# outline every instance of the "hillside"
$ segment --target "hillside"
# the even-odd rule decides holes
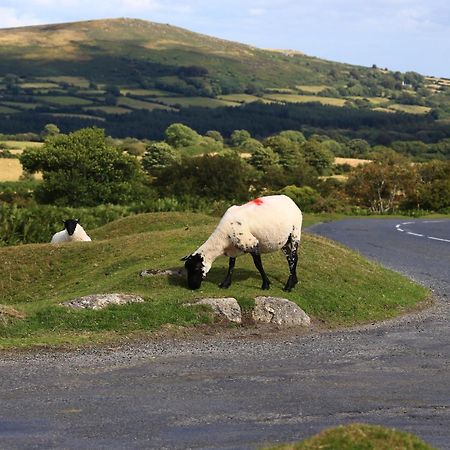
[[[302,54],[263,50],[237,43],[199,34],[174,26],[133,19],[111,19],[0,30],[0,56],[4,73],[14,73],[20,76],[30,75],[46,77],[61,76],[83,76],[94,82],[138,83],[178,75],[180,67],[199,66],[207,69],[212,82],[229,84],[231,89],[238,88],[240,83],[247,84],[251,82],[268,87],[285,87],[290,84],[303,82],[307,84],[327,81],[326,72],[334,68],[349,70],[352,66],[333,63],[306,56]]]
[[[284,105],[289,109],[301,108],[312,103],[323,106],[326,115],[349,115],[335,110],[346,107],[372,113],[363,121],[371,126],[381,117],[401,112],[417,116],[425,122],[427,117],[446,119],[450,114],[450,80],[427,77],[411,72],[403,74],[375,67],[370,68],[328,61],[305,55],[301,52],[265,50],[192,32],[178,27],[133,19],[111,19],[6,29],[0,30],[0,118],[0,132],[9,133],[41,130],[44,123],[55,122],[65,131],[92,124],[113,129],[112,133],[155,138],[161,130],[143,131],[143,114],[157,126],[170,115],[172,121],[188,121],[191,108],[240,109],[251,103],[259,103],[265,115],[273,105]],[[221,131],[236,128],[241,119],[233,112],[232,125]],[[194,128],[206,128],[197,116]],[[324,126],[321,120],[316,121],[318,126]],[[340,128],[349,128],[345,122]]]

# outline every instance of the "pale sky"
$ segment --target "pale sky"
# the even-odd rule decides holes
[[[265,48],[298,50],[310,55],[332,60],[367,66],[374,64],[394,70],[406,71],[413,70],[423,74],[450,77],[450,0],[232,0],[228,1],[200,0],[0,0],[0,28],[105,18],[125,17],[142,19],[179,26],[197,32]]]

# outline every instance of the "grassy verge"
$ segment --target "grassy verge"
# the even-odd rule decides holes
[[[317,450],[328,449],[351,450],[433,450],[433,448],[417,437],[409,433],[399,431],[379,426],[360,424],[350,424],[352,425],[342,426],[326,430],[313,437],[301,442],[276,446],[265,450]]]
[[[141,270],[151,268],[181,267],[180,258],[196,249],[210,234],[219,219],[196,213],[152,213],[123,218],[91,232],[94,242],[57,246],[37,244],[0,248],[0,303],[5,307],[12,308],[18,314],[0,322],[0,348],[37,345],[74,344],[108,340],[115,336],[156,330],[167,324],[178,326],[190,326],[211,321],[209,315],[203,309],[183,308],[182,304],[203,296],[235,296],[244,308],[248,306],[254,297],[263,293],[260,289],[260,278],[248,254],[238,259],[233,284],[229,290],[223,291],[216,286],[226,274],[227,258],[218,258],[200,291],[188,291],[184,279],[161,277],[143,278],[139,276]],[[366,260],[359,255],[331,241],[305,233],[300,250],[299,277],[300,283],[292,293],[286,293],[281,290],[288,275],[287,264],[281,252],[265,255],[263,259],[266,270],[272,282],[271,295],[286,297],[300,305],[312,318],[328,327],[358,324],[389,318],[414,307],[428,295],[427,290],[397,274]],[[69,311],[58,304],[78,296],[108,292],[134,293],[143,296],[145,303],[122,307],[113,307],[100,311]],[[313,216],[306,223],[315,221]]]

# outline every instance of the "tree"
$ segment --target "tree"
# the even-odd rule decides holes
[[[269,147],[265,147],[257,140],[252,149],[248,152],[252,154],[248,162],[258,170],[265,171],[269,167],[278,164],[278,155]],[[244,144],[247,144],[254,140],[249,140]]]
[[[41,137],[45,139],[48,137],[57,135],[60,133],[60,129],[54,124],[50,123],[45,125],[44,129],[41,134]]]
[[[250,133],[246,130],[234,130],[231,135],[230,138],[230,142],[233,147],[238,147],[242,145],[246,140],[251,138],[251,137]]]
[[[286,130],[279,133],[279,136],[286,138],[292,141],[293,142],[300,143],[300,144],[306,141],[306,139],[303,133],[299,131],[293,130]]]
[[[417,207],[418,186],[419,180],[418,173],[415,167],[409,164],[382,161],[368,164],[357,167],[349,176],[346,187],[346,191],[353,201],[362,206],[368,207],[371,211],[379,213],[385,213],[390,212],[398,208],[402,203],[406,202],[410,205]]]
[[[249,188],[252,181],[252,171],[246,163],[237,155],[229,153],[224,155],[204,155],[200,157],[186,157],[162,170],[155,184],[163,195],[174,195],[178,197],[189,196],[197,196],[212,199],[219,199],[239,201],[249,199]]]
[[[144,177],[137,159],[108,144],[103,130],[96,128],[85,128],[67,135],[63,134],[47,137],[43,147],[39,149],[33,148],[27,149],[21,154],[20,160],[25,170],[31,173],[42,171],[43,175],[43,183],[39,185],[35,192],[38,201],[45,203],[55,203],[59,205],[82,206],[92,206],[104,203],[125,203],[140,197],[145,190]]]
[[[291,140],[285,137],[279,135],[275,135],[267,138],[264,142],[265,146],[270,148],[278,155],[279,159],[279,164],[285,169],[293,167],[301,163],[304,163],[304,160],[300,151],[300,146],[298,143]]]
[[[320,143],[314,140],[309,140],[302,145],[301,149],[307,164],[314,168],[319,175],[323,175],[327,173],[331,167],[334,161],[334,157],[333,153]]]
[[[174,123],[167,128],[165,132],[165,141],[170,145],[175,148],[180,148],[189,146],[198,143],[201,137],[196,131],[183,124],[179,123]]]
[[[208,130],[205,134],[205,136],[213,139],[218,142],[221,142],[223,145],[224,139],[222,135],[219,131],[213,130]]]
[[[148,145],[145,155],[143,156],[142,163],[144,169],[151,175],[155,175],[163,169],[173,164],[179,160],[180,156],[179,152],[174,149],[168,144],[164,142],[156,142]]]

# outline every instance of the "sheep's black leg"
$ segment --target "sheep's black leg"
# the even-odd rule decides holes
[[[227,288],[231,285],[232,279],[232,275],[234,270],[236,258],[234,257],[230,257],[229,260],[229,265],[228,272],[224,280],[219,285],[220,288]]]
[[[293,243],[290,236],[288,241],[282,249],[286,257],[288,263],[290,274],[286,284],[283,289],[285,291],[290,292],[292,289],[298,282],[296,271],[297,267],[298,257],[298,242]]]
[[[261,256],[258,254],[252,253],[253,260],[255,265],[259,272],[262,278],[262,284],[261,289],[266,290],[268,290],[270,286],[270,282],[266,274],[262,265]]]

